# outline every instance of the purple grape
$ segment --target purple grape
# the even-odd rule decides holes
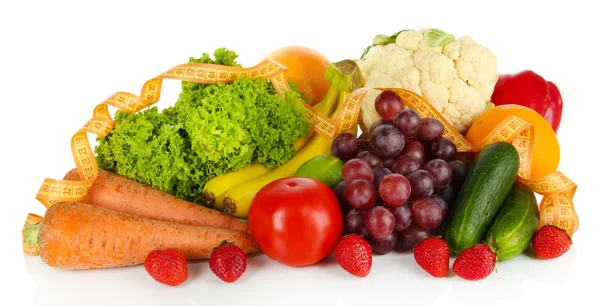
[[[395,231],[401,232],[407,228],[412,224],[412,213],[410,204],[406,202],[406,204],[390,208],[391,211],[395,218]]]
[[[392,173],[392,171],[387,168],[379,167],[375,167],[377,168],[373,168],[374,178],[374,184],[376,188],[379,188],[380,183],[384,176]]]
[[[442,137],[444,130],[443,124],[437,119],[427,117],[429,118],[422,118],[417,137],[420,141],[425,142],[431,142],[436,139]]]
[[[358,152],[359,147],[358,144],[357,139],[354,134],[350,133],[344,133],[337,136],[334,140],[331,147],[331,155],[335,156],[343,161],[349,160],[355,157]]]
[[[435,183],[434,188],[443,188],[447,187],[450,183],[452,179],[452,169],[450,165],[445,161],[441,159],[434,159],[429,161],[424,165],[423,169],[431,174],[434,178]]]
[[[377,113],[385,120],[391,121],[395,119],[398,114],[405,108],[404,104],[401,99],[396,93],[392,91],[386,90],[379,94],[376,98],[374,103]]]
[[[446,138],[442,137],[437,139],[436,139],[431,143],[430,152],[431,159],[441,159],[445,161],[450,161],[456,159],[457,150],[456,146],[453,142]]]
[[[431,235],[431,230],[424,229],[414,222],[408,227],[404,231],[398,232],[398,242],[395,248],[401,251],[407,251],[412,252],[415,246],[423,239]]]
[[[365,211],[353,208],[345,215],[344,226],[344,234],[357,234],[363,236],[369,235],[364,223]]]
[[[346,195],[347,182],[341,181],[333,187],[333,190],[335,194],[343,214],[345,215],[347,213],[352,209],[352,207],[347,200]]]
[[[395,223],[394,216],[391,211],[383,206],[372,206],[366,213],[365,216],[365,225],[370,235],[376,238],[383,238],[393,232],[395,227]]]
[[[368,181],[373,182],[374,177],[372,169],[367,162],[361,159],[355,158],[350,160],[345,163],[342,169],[342,177],[345,182],[348,183],[358,179],[363,179]]]
[[[395,162],[396,158],[397,157],[393,156],[391,157],[390,157],[383,159],[383,167],[384,167],[391,170]]]
[[[468,173],[469,169],[468,165],[464,162],[463,161],[453,160],[455,161],[450,161],[449,164],[452,170],[452,178],[451,185],[456,188],[460,189]]]
[[[372,133],[369,137],[370,144],[372,149],[375,154],[382,158],[385,158],[399,155],[404,148],[405,144],[405,139],[400,130],[393,126],[389,125],[381,125],[374,129]]]
[[[420,169],[420,165],[418,161],[406,155],[401,155],[396,158],[396,159],[392,167],[392,172],[400,174],[404,176],[407,176],[412,173]]]
[[[397,237],[399,236],[394,231],[382,238],[377,238],[373,236],[369,235],[364,238],[370,244],[373,253],[377,254],[382,255],[386,254],[392,251],[397,242]]]
[[[391,121],[380,119],[372,124],[369,128],[367,132],[367,137],[369,137],[372,133],[374,129],[381,125],[393,125],[393,121]]]
[[[434,177],[428,172],[424,170],[419,170],[410,174],[407,178],[411,185],[411,194],[408,201],[413,201],[419,198],[424,197],[428,197],[432,195],[434,191],[434,187],[435,181]]]
[[[405,142],[405,146],[401,154],[412,158],[418,161],[419,163],[419,168],[423,166],[425,164],[426,158],[426,153],[425,148],[422,143],[416,140],[408,140]]]
[[[355,180],[348,184],[346,191],[346,198],[351,206],[358,209],[367,209],[373,206],[377,200],[377,191],[374,185],[370,182],[366,180],[361,179]]]
[[[412,213],[413,221],[421,227],[425,229],[434,229],[443,223],[443,209],[436,201],[429,197],[423,197],[416,200],[412,203]]]
[[[379,195],[384,202],[389,206],[399,206],[405,204],[409,197],[411,192],[411,187],[410,183],[407,178],[402,175],[393,173],[388,175],[384,176],[379,185],[378,190]]]
[[[373,168],[379,167],[383,167],[383,162],[380,157],[368,151],[363,151],[358,154],[357,157],[358,158],[363,160]]]
[[[430,197],[442,208],[443,215],[442,213],[443,218],[444,222],[447,218],[447,217],[449,210],[449,206],[445,199],[442,196],[435,194]]]
[[[421,120],[417,112],[410,109],[406,109],[401,112],[398,115],[394,120],[394,125],[403,133],[406,138],[414,138],[417,136],[420,125]]]

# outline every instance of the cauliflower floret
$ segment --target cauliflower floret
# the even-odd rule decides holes
[[[414,90],[421,94],[419,86],[420,80],[420,71],[416,69],[413,57],[413,52],[399,47],[394,44],[389,44],[384,46],[377,46],[372,49],[372,55],[376,60],[379,56],[380,60],[363,61],[358,62],[359,67],[363,75],[370,75],[370,78],[365,80],[365,87],[371,88],[380,87],[378,84],[387,84],[386,87],[394,87],[405,88],[409,90]],[[390,61],[381,60],[384,55],[387,57],[391,54]]]
[[[468,36],[456,40],[454,36],[437,29],[425,29],[417,31],[403,31],[398,33],[394,41],[393,36],[383,44],[374,46],[366,58],[357,61],[365,80],[365,88],[404,88],[423,96],[462,133],[466,132],[472,123],[486,108],[489,103],[498,78],[497,59],[494,53]],[[361,107],[361,113],[375,111],[374,106]],[[361,122],[364,127],[368,128],[375,121]],[[365,100],[364,106],[374,103],[374,96],[372,101]],[[361,116],[365,118],[375,118],[379,116]]]
[[[394,88],[394,86],[398,87],[400,86],[400,82],[393,80],[392,76],[382,73],[377,70],[374,70],[372,74],[372,78],[371,78],[367,81],[366,81],[364,86],[370,88],[375,88],[379,86],[376,84],[390,84],[390,85],[386,87]]]
[[[403,88],[414,92],[422,96],[422,91],[420,86],[421,80],[421,72],[415,67],[411,67],[407,66],[402,68],[398,70],[393,78],[394,79],[394,83],[399,82],[398,86],[393,86],[390,88]]]
[[[377,46],[371,49],[369,56],[372,59],[368,61],[363,61],[357,62],[361,71],[362,75],[370,74],[372,73],[374,66],[380,62],[384,56],[390,52],[390,50],[397,49],[396,45],[390,44],[383,46]]]
[[[422,31],[404,31],[399,33],[396,39],[396,45],[407,50],[415,51],[420,50],[420,45],[424,38]]]
[[[473,121],[485,111],[486,107],[486,102],[477,89],[468,85],[464,80],[456,80],[448,90],[449,94],[448,104],[444,108],[442,113],[453,125],[458,131],[466,131]]]
[[[453,62],[442,54],[435,52],[428,52],[418,51],[415,56],[416,68],[421,71],[421,84],[422,94],[438,111],[443,112],[443,110],[449,102],[448,86],[458,78]]]
[[[465,81],[471,86],[479,90],[480,94],[486,101],[490,101],[494,87],[498,79],[498,65],[496,56],[487,48],[477,43],[469,37],[464,37],[454,42],[450,43],[452,53],[457,52],[458,56],[455,60],[455,64],[456,70],[460,79]],[[443,53],[446,54],[446,49]]]
[[[437,84],[431,81],[427,80],[422,82],[421,87],[423,91],[422,96],[430,102],[438,111],[442,112],[443,108],[448,104],[449,94],[448,89],[442,84]]]

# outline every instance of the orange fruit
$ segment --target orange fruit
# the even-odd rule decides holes
[[[560,159],[560,150],[558,141],[556,135],[551,126],[542,116],[532,109],[518,105],[502,105],[494,107],[487,111],[477,118],[467,132],[466,139],[470,142],[475,145],[480,141],[501,122],[508,117],[512,115],[517,117],[531,124],[534,128],[534,140],[532,157],[531,174],[532,179],[539,178],[555,172],[558,167]]]
[[[267,58],[270,58],[287,67],[287,76],[288,80],[293,82],[296,86],[309,100],[309,104],[314,105],[321,101],[328,91],[330,84],[325,78],[325,74],[330,62],[324,55],[313,49],[302,46],[287,46],[276,50],[267,55]]]

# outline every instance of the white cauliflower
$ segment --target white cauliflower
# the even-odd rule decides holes
[[[487,48],[468,37],[463,37],[456,40],[454,36],[437,29],[425,29],[417,31],[409,30],[400,32],[391,36],[379,35],[374,40],[374,44],[365,50],[362,59],[357,61],[365,80],[365,88],[404,88],[423,96],[461,133],[465,133],[474,120],[483,113],[490,104],[491,96],[498,78],[498,65],[496,55]],[[365,106],[361,108],[361,126],[366,129],[374,122],[382,118],[373,110],[374,96],[363,101]]]

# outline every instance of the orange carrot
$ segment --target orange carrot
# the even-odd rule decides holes
[[[25,241],[37,241],[40,248],[40,257],[49,266],[62,269],[91,269],[124,267],[142,264],[151,250],[174,248],[180,250],[187,259],[209,259],[212,250],[224,241],[236,244],[247,254],[259,251],[257,244],[248,234],[232,230],[188,225],[150,219],[123,213],[84,203],[63,202],[52,206],[46,211],[43,222],[25,226]]]
[[[248,233],[249,229],[247,224],[225,213],[189,202],[112,172],[100,169],[98,176],[82,202],[106,208],[120,212],[157,220],[167,221],[190,225],[202,226],[229,229]],[[72,169],[65,175],[64,179],[74,181],[81,180],[76,168]]]

